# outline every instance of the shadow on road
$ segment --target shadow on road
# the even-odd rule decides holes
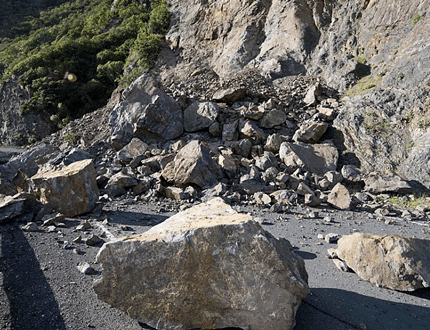
[[[349,291],[339,289],[323,288],[311,289],[311,293],[300,306],[296,316],[296,320],[297,324],[293,330],[306,330],[311,329],[326,330],[365,329],[392,330],[429,329],[430,312],[430,308],[403,303],[383,300]]]
[[[59,308],[52,290],[43,272],[32,248],[21,230],[11,224],[0,228],[1,235],[1,256],[0,269],[3,273],[3,289],[6,294],[9,301],[11,329],[22,330],[65,330],[66,328],[64,320],[61,315]]]

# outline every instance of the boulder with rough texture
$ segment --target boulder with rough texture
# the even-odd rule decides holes
[[[355,234],[343,236],[338,242],[338,247],[336,251],[337,256],[347,264],[357,275],[378,287],[384,287],[395,290],[402,291],[411,291],[422,288],[428,288],[430,285],[430,240],[387,235],[383,236],[379,235],[362,233],[353,233]]]
[[[94,284],[94,289],[100,299],[126,312],[132,317],[160,330],[201,328],[206,329],[233,327],[254,330],[277,330],[292,329],[295,313],[301,301],[309,292],[303,260],[294,253],[288,240],[274,238],[248,215],[238,213],[218,197],[206,203],[193,207],[170,218],[140,235],[132,236],[107,243],[100,250],[97,259],[103,266],[102,278]]]
[[[142,75],[131,84],[123,93],[123,101],[117,104],[110,116],[109,123],[111,127],[111,142],[115,149],[119,150],[129,143],[133,137],[137,137],[146,142],[157,142],[176,138],[183,133],[183,117],[182,110],[173,98],[169,96],[160,89],[156,80],[152,77],[148,75]]]
[[[324,122],[319,122],[311,120],[310,121],[304,122],[295,133],[292,139],[297,142],[314,143],[318,142],[327,129],[328,128],[328,124]]]
[[[215,122],[219,112],[219,108],[215,103],[211,102],[194,102],[188,107],[184,111],[184,127],[185,131],[190,132],[195,132],[204,129],[208,128]]]
[[[169,182],[173,182],[179,186],[184,186],[194,184],[202,188],[207,188],[213,185],[223,178],[223,174],[217,163],[210,157],[209,150],[203,144],[196,140],[193,140],[181,149],[175,157],[174,160],[167,165],[162,172],[162,176]]]
[[[336,166],[338,161],[338,151],[336,147],[330,143],[317,144],[311,145],[303,143],[296,143],[282,142],[279,152],[280,158],[287,164],[294,163],[297,167],[302,166],[319,175],[323,175],[329,171],[336,170]]]
[[[330,193],[329,193],[327,202],[333,206],[339,209],[346,210],[350,209],[351,205],[351,196],[348,190],[345,186],[340,183],[337,183],[333,188]]]
[[[95,206],[99,196],[99,191],[97,187],[95,169],[92,160],[88,159],[82,161],[76,162],[59,170],[46,172],[38,173],[31,178],[34,185],[35,192],[42,203],[49,204],[59,212],[67,216],[74,216],[85,213],[90,212]]]

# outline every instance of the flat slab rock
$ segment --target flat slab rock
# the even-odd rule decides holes
[[[336,251],[337,257],[344,261],[358,276],[378,287],[385,287],[393,290],[402,291],[412,291],[423,288],[428,288],[430,283],[430,240],[388,235],[383,236],[379,235],[362,233],[353,233],[355,234],[343,236],[338,242],[338,247]]]
[[[96,259],[103,264],[102,278],[93,285],[98,298],[126,312],[130,316],[159,330],[200,328],[209,329],[236,327],[253,330],[275,329],[291,329],[295,323],[295,313],[301,301],[309,292],[304,261],[294,253],[288,240],[274,238],[248,215],[238,213],[218,197],[206,203],[193,207],[170,218],[142,234],[123,238],[104,244]]]

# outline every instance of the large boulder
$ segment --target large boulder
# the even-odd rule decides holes
[[[118,104],[113,110],[110,116],[109,122],[111,127],[111,141],[113,146],[118,150],[122,148],[130,142],[133,137],[137,137],[146,142],[157,142],[176,138],[183,133],[183,115],[180,107],[173,98],[167,95],[158,85],[157,81],[149,75],[142,75],[131,84],[123,93],[123,101]]]
[[[67,216],[74,216],[85,213],[90,212],[95,206],[99,196],[99,192],[96,181],[96,174],[94,165],[91,159],[87,159],[73,163],[59,170],[38,173],[31,178],[34,188],[36,194],[42,203],[49,204],[59,212]]]
[[[295,313],[301,301],[309,292],[303,260],[293,252],[293,248],[287,240],[274,238],[248,215],[238,213],[218,197],[206,203],[193,207],[170,218],[142,234],[123,238],[104,244],[96,258],[103,266],[102,278],[93,285],[98,298],[126,312],[132,317],[160,330],[201,328],[208,329],[235,327],[253,330],[278,330],[291,329],[294,325]]]
[[[387,235],[382,236],[380,235],[361,233],[353,233],[355,234],[343,236],[338,242],[337,256],[341,259],[359,276],[376,286],[401,291],[412,291],[417,289],[430,287],[430,240]]]
[[[203,144],[196,140],[193,140],[181,149],[175,157],[174,160],[167,165],[162,172],[162,176],[169,182],[174,183],[179,186],[186,186],[192,184],[194,184],[202,188],[207,188],[213,185],[223,178],[223,174],[219,166],[211,157],[208,149]]]

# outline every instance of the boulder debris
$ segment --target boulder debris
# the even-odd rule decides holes
[[[215,198],[206,203],[198,205],[173,216],[142,234],[119,239],[105,244],[96,258],[103,266],[102,278],[93,285],[98,298],[126,312],[132,317],[160,330],[197,328],[208,329],[235,327],[247,329],[291,329],[294,325],[295,313],[302,299],[308,294],[307,275],[303,260],[293,252],[293,248],[287,240],[275,238],[263,229],[250,215],[237,213],[220,198]]]
[[[428,288],[430,283],[430,240],[391,235],[387,235],[383,236],[374,234],[360,233],[355,233],[351,235],[346,235],[339,239],[336,254],[338,258],[342,260],[360,277],[378,287],[383,287],[399,291],[412,291],[423,288]]]
[[[91,159],[85,160],[73,163],[59,170],[38,173],[31,178],[34,185],[34,189],[36,194],[42,203],[49,204],[57,211],[67,216],[74,216],[89,212],[93,209],[97,202],[99,197],[99,192],[96,181],[96,174],[94,165]]]

